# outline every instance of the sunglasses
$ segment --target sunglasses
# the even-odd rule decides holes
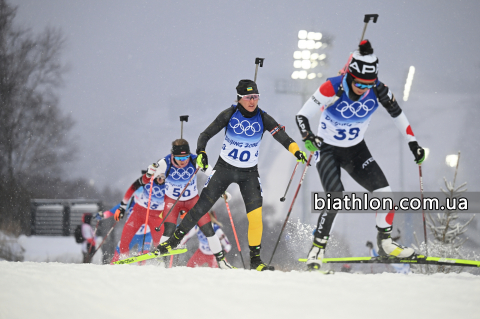
[[[374,87],[374,84],[366,84],[357,82],[354,80],[353,79],[354,86],[360,89],[369,89]]]
[[[189,157],[189,155],[185,155],[187,156],[174,156],[175,159],[180,161],[184,161],[188,159]]]
[[[248,95],[238,95],[244,100],[253,100],[251,99],[255,100],[255,101],[260,99],[260,94],[250,94]]]

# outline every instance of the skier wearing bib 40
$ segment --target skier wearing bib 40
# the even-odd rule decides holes
[[[195,162],[198,156],[190,154],[190,150],[188,142],[183,139],[177,139],[172,144],[171,154],[158,161],[158,167],[153,164],[148,167],[148,172],[165,180],[166,187],[165,198],[165,210],[167,213],[172,209],[169,215],[165,216],[164,229],[164,233],[159,243],[164,243],[174,234],[180,210],[187,212],[192,209],[199,199],[197,185],[197,179],[195,174],[189,184],[189,181],[196,169]],[[230,269],[235,268],[228,263],[225,258],[225,253],[222,249],[221,243],[212,226],[210,216],[207,214],[197,220],[193,226],[197,224],[202,232],[207,238],[210,248],[217,261],[219,268],[224,269]],[[187,188],[174,207],[173,206],[175,202],[185,187]]]
[[[353,54],[346,74],[327,79],[304,105],[295,117],[306,147],[310,151],[317,151],[320,155],[316,165],[325,192],[332,192],[332,197],[338,197],[344,190],[340,177],[340,168],[344,169],[354,180],[370,192],[379,193],[392,191],[385,176],[377,163],[371,155],[363,138],[372,114],[379,107],[379,101],[392,117],[395,124],[406,140],[418,164],[424,160],[424,150],[418,144],[408,121],[388,87],[377,79],[378,69],[378,60],[369,41],[364,39]],[[401,246],[395,242],[390,237],[394,215],[393,211],[378,211],[376,217],[376,226],[378,230],[377,240],[380,256],[411,257],[414,253],[414,249]],[[320,215],[315,233],[312,247],[308,255],[307,264],[308,269],[320,269],[325,249],[337,210],[325,210]],[[322,111],[317,136],[312,133],[308,119],[314,116],[318,110]]]
[[[219,158],[205,188],[203,189],[198,202],[187,214],[170,239],[158,247],[162,254],[177,246],[183,237],[206,214],[231,183],[238,183],[245,204],[249,223],[248,232],[248,238],[250,249],[250,268],[258,270],[274,270],[273,267],[265,265],[260,258],[261,240],[263,228],[262,219],[262,193],[260,179],[257,168],[260,144],[264,131],[269,131],[275,139],[293,154],[299,161],[306,162],[305,153],[299,150],[298,145],[291,139],[274,119],[258,107],[259,94],[256,83],[250,80],[241,80],[236,88],[238,104],[230,107],[220,113],[217,117],[198,138],[197,147],[197,164],[205,170],[208,166],[208,159],[205,150],[208,141],[221,130],[225,128],[225,136]]]

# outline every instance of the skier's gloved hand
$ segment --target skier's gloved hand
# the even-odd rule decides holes
[[[118,221],[123,218],[126,210],[126,204],[122,201],[120,206],[119,207],[115,212],[114,218],[117,222]]]
[[[305,146],[307,150],[311,152],[319,150],[320,146],[323,141],[323,139],[319,137],[314,135],[313,132],[309,131],[307,131],[307,134],[302,137],[302,139],[305,143]]]
[[[159,165],[157,164],[159,163],[154,163],[148,166],[146,175],[149,179],[151,176],[155,176],[155,174]]]
[[[227,202],[229,202],[231,200],[232,196],[231,194],[226,191],[225,192],[222,196],[225,200]]]
[[[297,161],[303,163],[301,164],[305,164],[307,162],[306,153],[302,151],[301,152],[300,150],[295,153],[295,157],[297,158]]]
[[[197,160],[197,164],[204,172],[208,167],[208,158],[206,153],[204,152],[206,151],[201,151],[198,153]]]
[[[409,142],[409,146],[415,158],[415,162],[418,164],[421,164],[425,159],[425,150],[421,147],[419,146],[417,141],[411,141],[413,142]]]
[[[103,217],[103,213],[102,211],[98,211],[94,217],[95,219],[99,220],[103,219],[104,215]]]

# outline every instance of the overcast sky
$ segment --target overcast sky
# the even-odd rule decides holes
[[[10,4],[19,5],[17,23],[39,32],[48,26],[61,28],[68,42],[62,57],[71,68],[65,77],[65,86],[59,90],[61,108],[72,116],[76,123],[72,131],[80,151],[78,157],[69,170],[73,176],[85,177],[101,187],[106,185],[125,190],[150,163],[169,153],[170,143],[180,135],[179,115],[191,115],[184,134],[194,152],[198,135],[219,112],[231,104],[235,96],[235,87],[240,79],[254,77],[255,57],[265,57],[264,67],[259,70],[258,83],[262,98],[259,105],[287,128],[287,133],[299,142],[300,137],[293,118],[303,104],[299,96],[275,93],[275,83],[282,79],[288,80],[293,70],[293,52],[297,49],[298,31],[302,29],[321,32],[334,38],[333,46],[326,50],[330,67],[318,70],[331,77],[345,64],[348,54],[355,49],[362,33],[364,13],[379,13],[377,24],[370,23],[366,35],[371,41],[380,62],[379,79],[390,86],[400,101],[409,65],[415,65],[416,72],[409,102],[400,104],[406,113],[421,145],[433,147],[430,168],[426,165],[426,187],[437,190],[443,175],[452,173],[445,165],[445,154],[462,150],[462,154],[478,177],[478,96],[480,64],[479,1],[301,1],[272,0],[268,1],[111,1],[10,0]],[[367,143],[384,170],[393,188],[400,188],[399,174],[404,170],[404,187],[418,189],[418,172],[412,162],[412,156],[405,142],[401,140],[387,113],[379,109],[366,136]],[[270,137],[265,137],[261,158],[264,172],[268,173],[267,161],[274,161],[279,155],[283,160],[276,168],[285,171],[280,182],[285,185],[295,161]],[[206,148],[212,162],[217,158],[222,138],[220,133]],[[318,87],[324,79],[314,80],[313,85]],[[398,158],[402,151],[405,165]],[[315,175],[315,186],[321,188]],[[461,177],[472,177],[466,173]]]

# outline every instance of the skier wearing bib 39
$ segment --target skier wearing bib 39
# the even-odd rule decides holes
[[[388,87],[378,80],[378,60],[369,41],[363,40],[348,63],[348,73],[327,79],[304,105],[295,117],[306,147],[310,151],[317,151],[320,155],[316,165],[325,192],[335,192],[332,197],[337,197],[345,190],[339,176],[341,167],[358,183],[370,192],[375,192],[378,198],[380,193],[392,191],[381,169],[370,153],[363,137],[368,126],[371,116],[380,103],[392,117],[395,124],[408,143],[417,164],[423,163],[425,151],[418,144],[408,121]],[[394,211],[378,211],[376,217],[378,253],[382,256],[392,256],[407,258],[414,254],[414,249],[401,246],[392,240],[391,235]],[[314,237],[313,244],[308,254],[307,264],[308,270],[320,269],[329,236],[337,210],[324,210],[320,215]],[[318,110],[322,111],[317,136],[312,133],[308,119],[314,116]]]
[[[257,168],[260,144],[264,132],[268,130],[274,138],[293,154],[302,163],[306,163],[306,156],[273,118],[258,107],[259,94],[256,83],[250,80],[241,80],[236,88],[238,104],[233,105],[220,113],[217,117],[198,138],[197,145],[197,163],[203,169],[208,168],[208,159],[205,150],[208,141],[221,130],[225,128],[225,137],[217,163],[204,188],[197,203],[187,214],[170,239],[157,247],[161,253],[165,253],[177,246],[181,240],[210,209],[231,183],[238,183],[245,204],[249,223],[248,230],[248,238],[250,250],[250,267],[259,271],[266,270],[274,270],[273,267],[265,265],[260,258],[261,240],[263,228],[262,217],[262,193],[260,179]]]

